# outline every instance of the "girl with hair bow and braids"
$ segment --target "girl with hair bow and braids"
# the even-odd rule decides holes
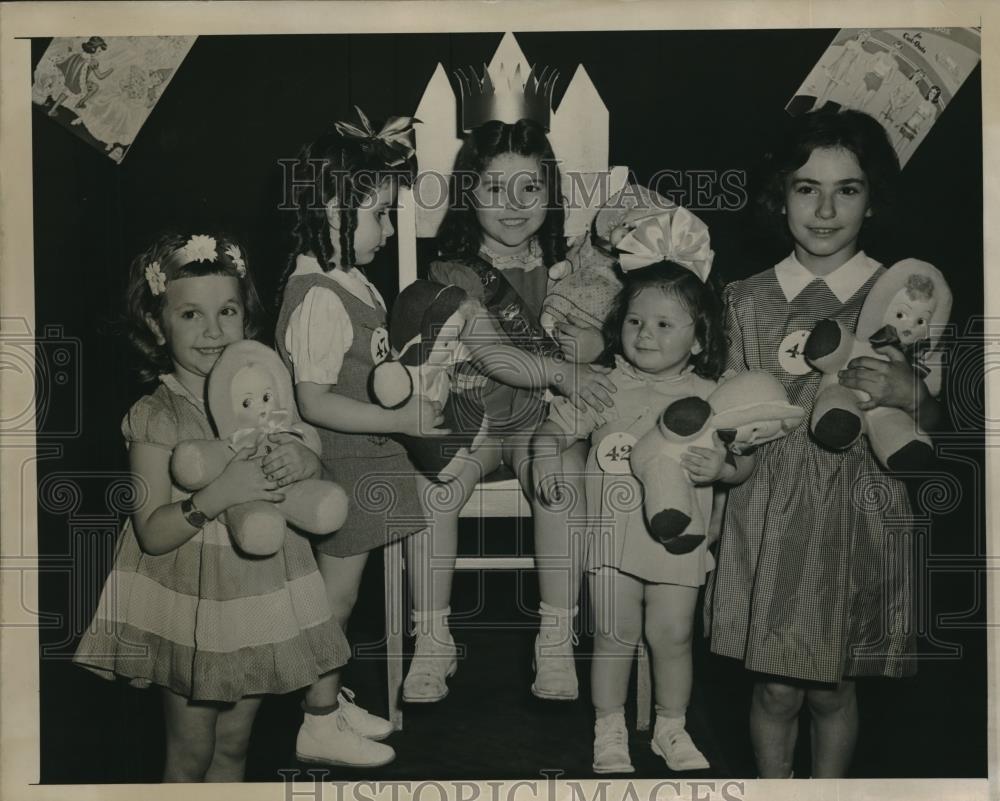
[[[367,383],[374,366],[389,356],[385,301],[359,268],[370,263],[394,232],[389,216],[399,182],[409,182],[415,168],[412,119],[392,117],[377,134],[359,108],[360,125],[337,123],[334,130],[304,147],[296,164],[294,244],[285,273],[275,339],[279,353],[293,375],[300,415],[320,432],[324,473],[344,487],[349,499],[347,523],[336,533],[315,542],[316,558],[335,617],[345,630],[354,606],[369,552],[424,527],[413,467],[402,448],[389,434],[421,435],[421,423],[437,427],[442,420],[438,406],[418,396],[394,411],[370,402]],[[368,767],[385,764],[394,758],[393,748],[379,742],[392,732],[392,724],[353,703],[353,693],[342,687],[339,670],[315,683],[305,695],[305,719],[297,737],[297,758],[307,762]]]
[[[706,225],[685,209],[679,208],[643,219],[617,245],[624,281],[604,328],[607,361],[614,365],[610,376],[617,387],[614,405],[602,411],[576,408],[563,397],[553,400],[548,418],[534,436],[534,480],[539,496],[553,502],[563,490],[561,455],[575,440],[591,439],[587,470],[588,540],[587,570],[596,625],[590,688],[596,715],[593,768],[597,773],[632,773],[624,708],[635,650],[644,635],[651,646],[657,715],[652,748],[675,771],[706,769],[709,765],[684,728],[692,684],[692,632],[698,591],[714,563],[705,541],[685,554],[670,554],[650,533],[643,513],[642,490],[628,464],[631,447],[655,426],[660,415],[676,399],[694,396],[704,399],[715,389],[725,358],[721,300],[709,276],[713,257]],[[710,518],[714,482],[736,483],[746,477],[746,460],[728,461],[721,441],[711,448],[690,448],[681,462],[697,485],[705,521]]]

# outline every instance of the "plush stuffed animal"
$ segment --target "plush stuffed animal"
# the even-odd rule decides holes
[[[453,433],[446,435],[430,435],[423,437],[400,435],[399,439],[420,471],[437,480],[446,481],[454,477],[454,471],[445,469],[465,452],[474,451],[485,428],[485,408],[475,388],[451,388],[451,367],[470,357],[461,337],[470,319],[482,311],[482,307],[458,286],[448,286],[425,280],[417,280],[403,289],[393,305],[389,321],[389,337],[393,356],[376,366],[371,377],[371,393],[384,408],[399,408],[415,394],[440,403],[444,420],[442,427]]]
[[[299,437],[305,445],[318,454],[321,448],[317,432],[297,417],[290,378],[276,353],[262,344],[251,340],[243,340],[229,345],[220,356],[208,378],[208,404],[219,440],[190,440],[178,444],[172,455],[171,468],[178,485],[192,491],[202,488],[219,476],[237,452],[249,446],[257,449],[253,459],[261,459],[274,447],[268,435],[283,432]],[[245,553],[258,556],[271,555],[281,548],[287,522],[309,534],[327,534],[340,529],[346,518],[348,503],[343,489],[330,480],[306,479],[281,488],[285,498],[282,502],[254,501],[238,504],[226,510],[226,521],[236,545]]]
[[[703,519],[690,477],[681,465],[680,458],[690,446],[713,447],[713,436],[717,434],[722,443],[733,452],[746,453],[761,444],[785,436],[801,422],[805,414],[803,408],[789,404],[785,390],[777,380],[764,371],[750,371],[735,375],[721,383],[706,400],[696,397],[682,398],[670,404],[660,416],[655,427],[638,441],[632,449],[630,460],[632,472],[643,485],[645,513],[650,532],[671,554],[689,553],[705,540],[709,521]]]
[[[552,336],[557,326],[572,316],[598,329],[602,326],[621,287],[621,283],[615,271],[614,249],[641,219],[677,207],[673,203],[654,192],[638,185],[629,184],[610,198],[598,212],[593,223],[593,237],[586,235],[576,258],[579,263],[578,268],[569,274],[566,261],[550,267],[550,277],[554,282],[544,301],[540,315],[540,324]]]
[[[880,406],[866,411],[858,409],[858,399],[869,400],[869,394],[840,386],[837,373],[853,358],[865,356],[888,360],[873,348],[889,345],[899,348],[918,371],[925,374],[925,382],[933,396],[940,391],[941,372],[931,367],[939,355],[935,350],[942,330],[950,315],[952,297],[950,289],[942,274],[929,263],[907,258],[892,266],[876,281],[862,308],[855,335],[834,320],[823,320],[816,325],[805,343],[804,357],[811,365],[824,374],[812,412],[811,429],[818,442],[829,448],[839,450],[852,446],[862,434],[867,434],[874,454],[881,464],[889,470],[904,471],[919,469],[934,456],[930,438],[918,432],[913,418],[900,409]]]

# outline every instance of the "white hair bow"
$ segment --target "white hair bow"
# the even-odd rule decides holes
[[[711,248],[708,228],[703,221],[682,206],[639,220],[633,229],[617,244],[621,269],[626,272],[653,264],[660,261],[672,261],[687,268],[697,275],[702,282],[706,281],[711,269],[714,253]]]

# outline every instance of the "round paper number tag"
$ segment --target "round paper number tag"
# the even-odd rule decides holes
[[[390,351],[388,333],[387,329],[383,327],[378,327],[373,331],[371,339],[371,356],[375,365],[382,363],[389,355]]]
[[[596,457],[598,465],[604,472],[621,475],[630,473],[630,456],[633,448],[637,441],[635,436],[626,432],[616,432],[607,435],[602,439],[597,448]]]
[[[778,358],[780,366],[788,373],[794,375],[805,375],[812,369],[805,359],[804,354],[804,346],[810,332],[806,330],[798,330],[787,335],[783,340],[778,349]]]

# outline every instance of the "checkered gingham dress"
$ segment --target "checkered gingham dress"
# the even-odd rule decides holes
[[[816,279],[788,303],[772,269],[726,288],[727,328],[730,339],[729,367],[734,370],[763,369],[780,379],[791,402],[807,409],[805,421],[785,438],[759,448],[755,473],[729,493],[716,570],[710,579],[704,608],[712,652],[743,660],[747,669],[774,676],[833,683],[845,676],[874,675],[897,677],[915,672],[912,614],[911,512],[904,485],[886,474],[873,457],[866,437],[844,453],[827,451],[812,440],[807,424],[821,376],[816,371],[794,376],[781,367],[778,350],[789,333],[810,329],[822,318],[835,318],[853,331],[866,295],[883,269],[879,270],[843,305],[822,280]]]

